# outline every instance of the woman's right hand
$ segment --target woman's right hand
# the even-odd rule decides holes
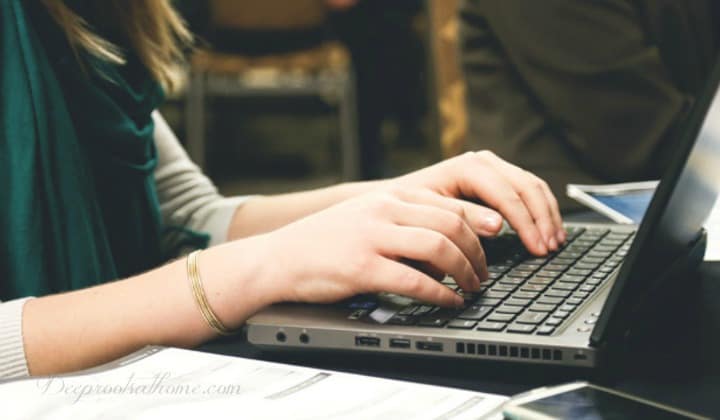
[[[275,301],[333,302],[361,293],[390,292],[445,306],[461,305],[464,300],[454,291],[437,281],[434,276],[446,273],[452,276],[461,288],[468,291],[477,291],[487,276],[485,257],[478,236],[495,236],[502,227],[502,217],[495,211],[485,207],[446,197],[426,189],[405,189],[370,193],[348,200],[256,238],[262,242],[261,248],[268,252],[267,265],[262,269],[264,281],[273,284]],[[409,260],[419,264],[406,264]]]

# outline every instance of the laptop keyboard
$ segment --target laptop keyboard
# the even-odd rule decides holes
[[[457,309],[440,308],[436,306],[412,304],[401,309],[386,323],[397,325],[543,335],[551,335],[593,294],[621,264],[628,251],[634,232],[589,228],[567,228],[568,239],[562,248],[546,257],[536,258],[529,254],[516,235],[508,234],[489,240],[483,239],[483,246],[487,255],[489,277],[479,292],[469,293],[460,290],[451,278],[442,282],[456,289],[465,299],[464,307]]]

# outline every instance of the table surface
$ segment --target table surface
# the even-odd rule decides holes
[[[697,284],[690,301],[676,307],[667,307],[669,315],[675,312],[686,314],[675,321],[658,321],[668,324],[661,337],[654,339],[650,348],[625,355],[626,366],[609,375],[601,369],[595,370],[488,361],[342,352],[302,351],[295,350],[277,351],[261,350],[247,343],[243,335],[219,340],[205,344],[200,350],[211,352],[369,375],[509,395],[520,393],[536,387],[579,380],[590,381],[710,417],[720,418],[720,263],[703,263],[696,279],[685,279]]]

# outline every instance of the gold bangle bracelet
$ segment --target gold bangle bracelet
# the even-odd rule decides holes
[[[201,251],[197,250],[189,254],[187,258],[187,274],[195,301],[203,317],[207,323],[213,330],[222,335],[231,335],[234,333],[222,324],[211,308],[204,290],[201,279],[198,266],[198,257]]]

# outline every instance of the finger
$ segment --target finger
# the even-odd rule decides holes
[[[400,226],[413,227],[419,227],[438,232],[451,241],[458,247],[471,265],[479,280],[477,285],[468,285],[475,289],[479,286],[479,282],[487,279],[487,273],[485,255],[478,237],[460,215],[441,208],[425,205],[409,203],[400,201],[389,216],[392,221]]]
[[[446,274],[443,272],[425,262],[421,262],[413,260],[405,259],[400,259],[400,262],[409,266],[424,273],[437,281],[441,281],[445,278]]]
[[[482,200],[491,207],[499,211],[518,234],[520,238],[529,251],[536,255],[547,255],[547,246],[525,203],[509,182],[484,161],[473,157],[473,161],[475,164],[458,176],[461,194],[468,197],[475,197]]]
[[[465,220],[468,224],[478,235],[485,236],[496,236],[502,227],[502,216],[493,210],[483,206],[463,200],[444,196],[433,191],[422,189],[397,190],[396,195],[404,201],[417,204],[429,205],[445,209],[456,214]]]
[[[399,226],[395,225],[388,227],[383,243],[378,246],[379,251],[383,256],[395,259],[407,258],[418,261],[428,263],[436,269],[453,277],[458,285],[464,290],[473,291],[479,290],[480,280],[468,258],[455,243],[441,233],[437,231],[421,227],[409,226]]]
[[[557,234],[559,229],[555,225],[550,204],[543,188],[543,181],[526,171],[501,159],[494,155],[488,155],[486,159],[488,163],[496,169],[499,173],[505,177],[525,203],[543,238],[547,247],[553,251],[558,250]]]
[[[443,306],[460,306],[464,303],[463,299],[452,290],[423,273],[404,264],[383,257],[374,267],[373,274],[369,279],[370,292],[389,292],[413,298],[421,301]]]
[[[558,201],[547,183],[543,179],[538,178],[540,181],[547,199],[550,204],[552,216],[557,230],[556,238],[560,244],[564,243],[566,240],[566,233],[564,229],[561,213]]]

